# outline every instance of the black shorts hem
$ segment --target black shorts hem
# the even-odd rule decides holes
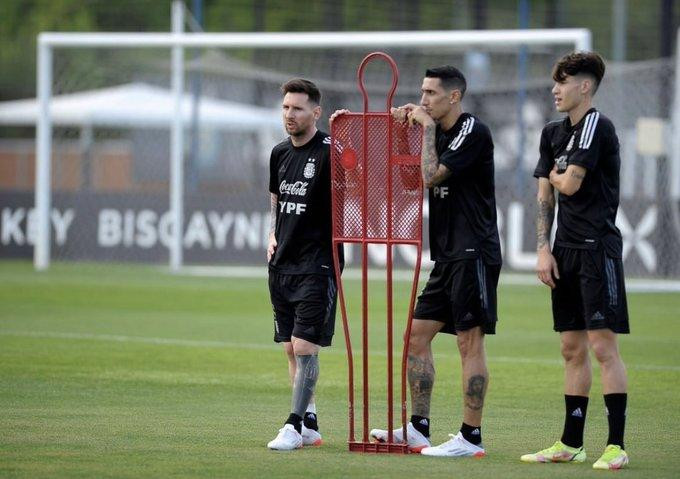
[[[314,344],[321,347],[328,347],[332,345],[332,337],[328,338],[320,338],[312,336],[302,335],[296,335],[295,337],[299,338]],[[283,338],[279,336],[274,336],[274,342],[276,343],[291,342],[292,336],[287,338]]]
[[[321,347],[326,347],[331,346],[332,341],[332,337],[322,337],[300,334],[294,336],[314,344]]]
[[[496,325],[496,321],[483,320],[479,321],[475,321],[467,322],[462,324],[458,324],[455,330],[451,332],[447,331],[443,331],[455,335],[459,332],[463,332],[468,331],[476,327],[480,327],[481,330],[484,335],[488,334],[493,335],[495,334]]]
[[[481,320],[483,321],[472,321],[467,323],[459,324],[457,328],[452,327],[450,321],[437,317],[424,317],[428,314],[420,315],[416,315],[414,312],[413,320],[423,320],[436,321],[442,323],[444,326],[438,331],[441,333],[456,335],[460,331],[462,332],[470,330],[478,326],[482,329],[483,334],[488,334],[492,335],[496,334],[496,325],[497,321]]]
[[[598,330],[607,329],[611,330],[614,334],[630,334],[630,330],[627,325],[623,326],[616,326],[612,327],[611,325],[599,325],[597,326],[583,327],[581,328],[577,327],[573,327],[563,326],[565,327],[554,326],[553,329],[554,331],[559,333],[563,332],[576,331],[594,331]]]

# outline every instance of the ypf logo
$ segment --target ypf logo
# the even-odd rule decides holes
[[[447,197],[449,193],[449,187],[445,186],[444,187],[436,186],[433,189],[433,195],[437,198],[443,199]]]

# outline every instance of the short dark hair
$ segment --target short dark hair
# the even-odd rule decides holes
[[[317,86],[312,82],[308,80],[300,78],[294,78],[284,83],[280,88],[281,91],[284,95],[288,93],[305,93],[308,95],[309,101],[319,106],[321,99],[321,93]]]
[[[467,87],[466,80],[462,72],[458,68],[448,65],[432,68],[426,70],[425,77],[430,78],[439,78],[443,87],[447,89],[458,89],[461,93],[461,99],[464,95]]]
[[[603,77],[605,72],[605,65],[603,60],[599,54],[595,52],[585,51],[576,51],[562,57],[553,67],[552,78],[557,82],[563,82],[567,75],[572,76],[583,74],[594,77],[595,82],[593,94],[596,92]]]

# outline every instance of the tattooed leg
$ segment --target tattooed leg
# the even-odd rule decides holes
[[[411,394],[412,414],[425,417],[430,417],[430,405],[435,373],[431,352],[423,358],[409,353],[407,366],[408,370],[408,377]]]
[[[432,339],[442,327],[444,323],[431,320],[414,319],[409,340],[409,348],[407,362],[408,379],[411,393],[411,414],[430,418],[430,404],[435,375],[431,344]]]
[[[481,411],[483,407],[486,383],[486,376],[478,374],[473,376],[468,379],[465,394],[465,407],[473,411]]]
[[[458,344],[461,355],[463,375],[463,400],[464,406],[463,419],[466,424],[473,426],[481,426],[483,407],[489,378],[486,361],[483,338],[480,328],[476,327],[471,330],[458,333]]]
[[[313,396],[319,373],[319,363],[318,354],[312,355],[296,355],[296,369],[293,392],[291,411],[302,418]]]

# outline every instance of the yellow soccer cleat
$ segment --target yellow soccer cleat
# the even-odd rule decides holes
[[[622,469],[630,462],[627,454],[620,446],[611,444],[606,446],[605,450],[601,457],[593,464],[593,469],[615,470]]]
[[[558,440],[554,445],[549,448],[542,450],[532,454],[526,454],[520,457],[521,461],[531,463],[548,463],[552,462],[556,463],[569,462],[575,462],[580,463],[584,462],[586,458],[586,454],[583,447],[575,448],[568,446]]]

